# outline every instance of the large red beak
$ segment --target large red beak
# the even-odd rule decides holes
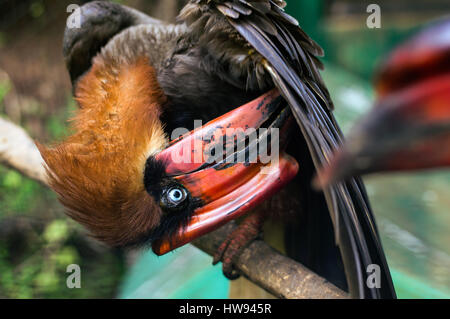
[[[157,159],[166,162],[166,174],[173,177],[188,190],[192,197],[201,200],[201,207],[195,210],[188,225],[179,229],[174,234],[153,243],[153,251],[160,256],[191,241],[196,238],[214,230],[231,220],[238,218],[275,193],[292,179],[298,173],[298,164],[294,159],[282,151],[291,121],[288,108],[278,92],[274,90],[247,104],[236,109],[173,141],[169,147],[157,155]],[[270,128],[279,129],[260,132],[258,139],[255,134],[243,134],[253,132],[249,128],[257,129],[266,124]]]
[[[450,64],[449,60],[450,54],[450,19],[447,18],[432,25],[395,49],[382,64],[376,78],[376,88],[379,98],[384,97],[394,92],[398,92],[403,89],[424,80],[436,77],[450,72]]]
[[[353,130],[343,148],[339,150],[329,166],[323,169],[316,180],[316,186],[322,188],[330,184],[341,180],[345,180],[353,176],[386,171],[407,171],[450,166],[450,74],[438,77],[419,83],[396,94],[392,94],[380,99],[373,109],[357,127]]]
[[[342,149],[338,151],[330,165],[321,171],[315,181],[316,187],[322,188],[332,183],[350,178],[351,176],[386,171],[403,171],[450,166],[450,20],[446,19],[429,27],[394,50],[383,64],[377,76],[376,85],[378,100],[374,108],[352,132]]]

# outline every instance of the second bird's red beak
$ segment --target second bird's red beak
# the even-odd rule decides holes
[[[396,93],[388,95],[380,99],[371,112],[356,126],[344,145],[333,158],[329,166],[321,170],[315,181],[316,188],[322,189],[330,184],[345,180],[353,176],[390,171],[409,171],[442,167],[450,167],[450,75],[443,75],[420,83]]]
[[[377,102],[372,110],[353,130],[344,146],[335,155],[329,166],[323,168],[314,182],[316,188],[322,189],[333,183],[345,180],[353,176],[390,171],[408,171],[450,166],[450,36],[450,19],[445,19],[434,24],[395,49],[384,63],[378,74],[376,82]]]
[[[182,226],[173,234],[153,243],[152,247],[155,254],[162,255],[222,226],[229,221],[238,218],[271,196],[294,178],[298,171],[298,163],[283,151],[291,120],[289,109],[277,91],[273,90],[253,101],[230,112],[188,133],[173,141],[170,146],[155,156],[166,164],[166,174],[176,180],[186,188],[192,198],[200,200],[201,206],[194,211],[187,226]],[[249,135],[239,135],[250,128],[257,129],[264,125],[269,128],[277,128],[279,132],[267,130],[260,133],[258,139],[249,139]],[[243,136],[241,148],[234,147]],[[279,156],[274,157],[275,147],[279,149]],[[220,150],[226,150],[219,156],[216,152]],[[265,149],[268,143],[270,151]],[[261,152],[267,155],[263,159]],[[230,155],[229,149],[234,150]]]

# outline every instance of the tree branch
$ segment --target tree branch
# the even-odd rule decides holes
[[[254,283],[275,296],[280,298],[297,299],[340,299],[349,298],[349,295],[313,272],[304,266],[281,254],[261,240],[256,240],[243,250],[235,265],[238,270],[247,278]],[[214,254],[220,245],[237,226],[234,222],[230,222],[221,228],[194,241],[193,244],[197,247],[210,255]]]
[[[276,296],[282,298],[349,298],[348,294],[333,285],[304,266],[281,254],[261,240],[257,240],[247,247],[238,258],[236,266],[241,273],[251,281]],[[45,170],[43,166],[43,160],[34,142],[22,128],[0,117],[0,162],[16,170],[24,175],[41,183],[47,185]],[[210,255],[214,254],[219,246],[236,227],[235,223],[231,222],[214,232],[204,236],[194,241],[194,245]]]
[[[0,118],[0,162],[18,171],[28,177],[39,182],[47,185],[45,170],[42,164],[43,160],[34,142],[22,128],[7,120]]]

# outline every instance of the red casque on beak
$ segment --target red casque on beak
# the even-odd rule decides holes
[[[323,169],[315,181],[315,186],[322,188],[332,183],[346,179],[352,176],[385,171],[407,171],[450,166],[450,74],[420,82],[395,94],[391,94],[379,100],[373,109],[357,127],[353,130],[344,146],[339,150],[329,166]]]
[[[373,109],[353,130],[344,146],[339,150],[329,165],[320,172],[314,182],[316,188],[323,188],[332,183],[347,179],[352,176],[387,171],[405,171],[450,166],[450,23],[450,19],[444,19],[432,25],[395,49],[384,62],[376,78],[376,87],[378,99]]]
[[[450,19],[445,19],[437,22],[395,49],[382,64],[376,76],[376,88],[378,97],[380,98],[401,90],[416,83],[450,72],[450,64],[449,60],[450,54]]]
[[[164,254],[216,229],[231,220],[238,218],[274,194],[296,176],[298,169],[298,164],[294,159],[282,151],[276,159],[269,162],[262,159],[259,152],[254,161],[240,161],[235,158],[238,154],[245,156],[249,151],[249,147],[231,154],[226,153],[227,157],[218,156],[217,151],[235,145],[239,135],[229,137],[229,132],[234,129],[244,131],[249,128],[257,129],[273,119],[271,127],[279,127],[280,141],[283,145],[291,122],[288,108],[282,108],[284,101],[275,89],[253,101],[230,112],[188,133],[173,141],[170,146],[158,154],[156,158],[166,163],[166,174],[172,177],[185,187],[189,192],[191,197],[201,200],[202,206],[194,211],[189,223],[186,227],[182,227],[171,236],[153,243],[152,247],[154,252],[159,255]],[[261,134],[259,139],[253,141],[253,146],[259,145],[259,150],[264,149],[258,144],[261,140]],[[268,140],[275,140],[272,134]]]

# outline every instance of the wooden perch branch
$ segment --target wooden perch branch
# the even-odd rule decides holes
[[[236,266],[241,273],[251,281],[276,296],[282,298],[331,298],[335,299],[349,298],[348,294],[333,285],[307,268],[287,257],[282,255],[259,239],[247,247],[239,257]],[[0,162],[18,171],[28,177],[47,185],[43,161],[38,150],[33,141],[22,128],[0,117]],[[193,244],[212,256],[219,246],[233,230],[237,226],[232,222],[214,232],[197,239]]]
[[[24,175],[41,183],[46,184],[46,179],[45,170],[42,164],[43,160],[34,142],[22,128],[0,117],[0,162],[18,171]]]
[[[249,245],[242,253],[239,257],[235,265],[242,274],[251,281],[275,296],[280,298],[297,299],[338,299],[349,298],[348,294],[327,281],[302,265],[287,257],[281,254],[261,240],[256,240]],[[234,222],[231,222],[214,232],[206,235],[194,241],[193,244],[210,255],[214,254],[220,245],[237,226]]]

